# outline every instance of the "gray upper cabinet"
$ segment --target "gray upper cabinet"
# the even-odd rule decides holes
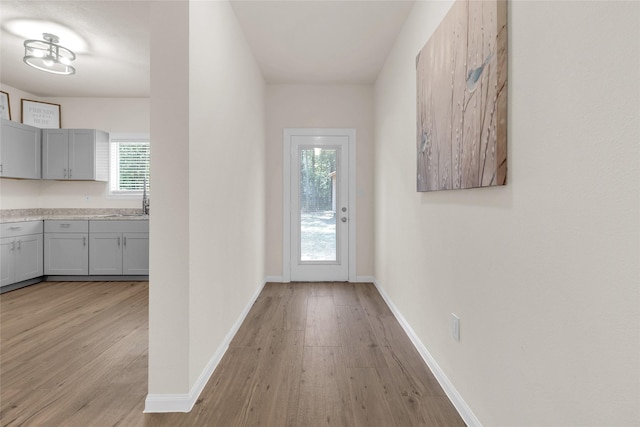
[[[43,153],[42,172],[42,179],[68,179],[69,157],[69,141],[68,130],[64,129],[48,129],[43,131],[42,138]]]
[[[37,179],[41,179],[41,130],[37,128],[8,120],[2,119],[0,131],[0,176],[10,178]]]
[[[92,129],[42,129],[42,178],[58,180],[81,180],[108,181],[109,147],[109,134],[103,131]]]

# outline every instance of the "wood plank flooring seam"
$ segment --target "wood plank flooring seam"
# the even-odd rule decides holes
[[[463,422],[373,285],[330,282],[280,284],[266,284],[190,413],[142,414],[146,392],[148,353],[148,283],[66,282],[45,283],[5,294],[0,299],[0,381],[0,425],[62,425],[69,427],[96,425],[163,427],[290,426],[294,427],[339,426],[391,427],[396,426],[464,426]]]

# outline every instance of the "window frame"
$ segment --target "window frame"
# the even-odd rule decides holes
[[[106,199],[112,199],[129,200],[142,198],[143,194],[143,190],[112,190],[112,181],[114,177],[114,173],[113,169],[114,165],[114,161],[112,153],[113,144],[126,143],[148,143],[150,148],[150,135],[147,133],[117,133],[110,133],[109,142],[109,178]],[[149,196],[149,191],[146,192]]]

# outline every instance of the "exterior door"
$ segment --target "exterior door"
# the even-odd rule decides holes
[[[289,281],[348,281],[350,270],[350,227],[355,226],[349,221],[351,216],[349,178],[349,147],[351,135],[314,130],[311,135],[301,132],[285,133],[285,142],[289,157],[289,199],[288,220],[289,225],[288,247]]]

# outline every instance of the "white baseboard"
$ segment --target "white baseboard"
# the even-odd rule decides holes
[[[194,404],[191,403],[192,399],[190,394],[148,394],[145,400],[145,404],[144,413],[157,413],[180,412],[189,412]]]
[[[418,337],[416,333],[405,319],[375,278],[371,279],[381,295],[423,359],[432,372],[450,400],[468,427],[482,427],[481,423],[448,378],[424,345]]]
[[[200,394],[227,350],[230,343],[245,319],[264,286],[268,282],[282,282],[282,277],[274,276],[269,276],[262,282],[217,350],[190,390],[189,394],[148,394],[145,403],[144,413],[186,412],[190,412]],[[482,427],[481,423],[466,403],[432,356],[375,278],[370,276],[357,276],[356,282],[373,283],[425,362],[428,366],[451,401],[467,425],[471,427]]]
[[[373,283],[376,279],[372,276],[356,276],[354,283]],[[265,280],[268,284],[269,282],[273,283],[284,283],[284,279],[283,276],[267,276]]]
[[[188,394],[148,394],[145,401],[144,413],[188,412],[190,412],[202,391],[227,350],[233,338],[239,329],[257,298],[267,282],[269,278],[266,278],[259,286],[224,339],[212,357],[207,365],[201,373]]]

